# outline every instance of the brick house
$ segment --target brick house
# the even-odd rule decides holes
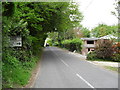
[[[115,39],[119,38],[112,35],[107,35],[99,38],[81,38],[81,40],[83,40],[82,50],[81,51],[83,55],[87,55],[88,52],[93,51],[95,50],[95,46],[96,46],[98,40],[106,41],[108,40]]]
[[[94,51],[95,46],[97,42],[97,40],[100,38],[81,38],[81,40],[83,40],[82,50],[81,51],[83,55],[88,55],[86,54],[90,51]]]

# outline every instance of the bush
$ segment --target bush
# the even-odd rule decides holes
[[[20,56],[21,57],[19,54],[24,54],[24,52],[22,53],[22,51],[21,51],[17,53],[13,49],[9,49],[7,50],[4,52],[3,53],[2,71],[3,80],[2,78],[3,89],[4,88],[12,88],[17,86],[21,86],[27,84],[31,75],[31,71],[33,70],[31,70],[35,65],[38,60],[39,60],[38,57],[34,56],[28,57],[30,56],[24,56],[23,59],[24,59],[22,62],[21,58],[17,58]]]
[[[87,59],[90,60],[95,60],[99,61],[97,60],[102,61],[111,61],[120,62],[120,47],[119,49],[120,45],[119,43],[118,43],[114,45],[113,46],[113,42],[111,41],[105,40],[103,41],[99,41],[96,47],[95,51],[91,52],[87,54]]]
[[[66,40],[62,41],[62,47],[66,48],[66,49],[70,50],[70,46],[71,40]]]
[[[76,51],[80,52],[82,48],[81,45],[82,45],[82,41],[78,38],[77,38],[70,40],[66,40],[62,41],[62,47],[63,47],[71,51],[77,50]]]
[[[30,74],[29,73],[26,69],[22,69],[24,68],[18,59],[10,55],[9,55],[5,58],[4,59],[5,63],[4,61],[2,66],[3,74],[2,72],[3,78],[3,88],[6,87],[10,88],[15,86],[13,85],[16,84],[22,85],[26,84],[29,79]]]
[[[47,43],[51,46],[52,46],[52,40],[50,38],[48,41],[47,39]]]
[[[115,61],[120,62],[120,54],[118,53],[114,53],[116,54],[113,54],[112,58],[114,62]]]
[[[118,42],[112,46],[114,53],[112,57],[114,61],[116,61],[120,62],[120,42]]]
[[[87,59],[89,60],[93,60],[97,59],[97,55],[95,51],[93,51],[87,54]]]
[[[97,58],[102,59],[112,59],[113,51],[112,47],[113,43],[112,41],[108,40],[99,40],[97,45],[95,49],[96,55],[97,53]]]
[[[54,46],[58,46],[60,44],[58,42],[54,42],[53,45]]]

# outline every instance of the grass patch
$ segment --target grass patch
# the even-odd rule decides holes
[[[108,66],[104,66],[105,68],[110,70],[118,72],[118,67],[114,67]],[[119,73],[120,73],[120,72],[119,71]]]
[[[93,61],[104,61],[107,62],[105,61],[110,62],[116,62],[118,61],[114,61],[109,59],[88,59],[86,60]]]
[[[21,87],[26,85],[27,83],[28,85],[28,82],[32,74],[32,70],[33,70],[37,63],[40,58],[41,54],[40,54],[36,56],[29,57],[29,61],[23,61],[23,62],[18,60],[16,57],[8,55],[5,59],[3,63],[2,64],[2,73],[3,71],[2,76],[3,74],[2,87],[5,88],[21,88]],[[5,61],[6,59],[6,63]]]
[[[30,76],[30,72],[23,67],[22,64],[20,67],[20,63],[18,67],[15,67],[8,64],[7,64],[3,66],[3,81],[2,85],[3,83],[3,88],[13,88],[17,86],[19,87],[28,83],[26,82],[29,80]]]

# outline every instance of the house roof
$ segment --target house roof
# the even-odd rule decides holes
[[[118,39],[118,37],[111,35],[107,35],[99,38],[94,37],[88,38],[80,38],[83,40],[92,40],[105,39]]]
[[[80,38],[83,40],[98,40],[100,38]]]
[[[117,39],[119,38],[112,35],[107,35],[99,38],[100,39]]]

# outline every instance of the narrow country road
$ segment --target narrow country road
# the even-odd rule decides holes
[[[46,47],[44,51],[42,60],[41,61],[41,65],[39,73],[33,87],[36,88],[118,88],[118,77],[117,73],[112,72],[97,66],[90,63],[83,59],[85,58],[81,56],[77,56],[68,52],[68,51],[63,50],[56,47]]]

